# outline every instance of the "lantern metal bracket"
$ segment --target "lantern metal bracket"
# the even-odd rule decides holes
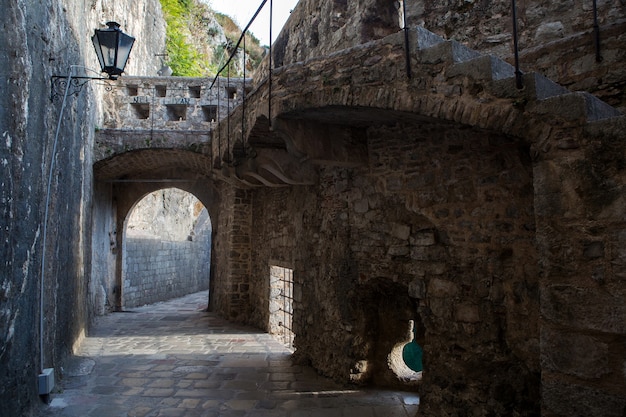
[[[50,99],[53,103],[58,97],[64,96],[66,89],[69,96],[77,96],[80,92],[85,84],[92,80],[109,81],[109,78],[96,77],[76,76],[68,77],[70,76],[61,76],[53,75],[51,78],[51,94]],[[109,83],[104,83],[106,91],[110,91],[112,87]],[[69,81],[69,88],[68,85],[68,79]]]

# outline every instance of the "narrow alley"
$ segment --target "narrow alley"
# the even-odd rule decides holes
[[[146,417],[169,416],[185,417],[218,416],[331,416],[386,417],[415,415],[419,401],[417,394],[375,390],[358,390],[352,387],[344,387],[317,375],[311,368],[291,364],[290,351],[269,335],[256,330],[231,324],[205,311],[208,293],[204,291],[169,301],[99,317],[90,335],[85,339],[73,364],[63,371],[63,380],[57,382],[48,406],[42,406],[39,416],[78,417]]]

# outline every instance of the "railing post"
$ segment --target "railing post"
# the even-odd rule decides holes
[[[516,8],[516,1],[512,0],[512,9],[513,31],[514,52],[515,66],[516,86],[519,90],[523,88],[523,82],[522,73],[520,70],[519,60],[518,45],[517,21]]]
[[[218,160],[221,168],[222,157],[221,148],[221,131],[219,127],[220,123],[219,123],[221,119],[220,118],[221,114],[220,109],[220,87],[219,72],[214,81],[214,82],[217,81],[217,102],[216,123],[218,135]]]
[[[406,6],[406,0],[402,0],[403,14],[403,26],[405,42],[405,48],[406,66],[407,78],[411,79],[411,63],[410,56],[409,33],[409,28],[407,27]]]
[[[242,145],[245,144],[244,137],[245,139],[245,108],[246,102],[245,104],[246,96],[246,36],[245,38],[246,32],[244,32],[243,41],[243,77],[242,100],[242,118],[241,125],[242,131],[241,135]]]
[[[270,14],[269,19],[269,42],[270,40],[269,49],[269,65],[268,88],[268,114],[269,126],[271,130],[272,124],[272,114],[271,116],[272,108],[271,104],[272,88],[272,69],[273,61],[272,46],[273,42],[272,37],[272,30],[273,8],[273,0],[270,0],[270,5],[269,10]]]
[[[227,164],[231,165],[232,159],[231,161],[230,140],[230,101],[231,103],[230,94],[230,64],[227,67],[227,98],[226,96],[227,102],[227,158],[226,160]]]
[[[593,26],[594,30],[595,45],[596,53],[596,62],[601,62],[603,59],[600,52],[600,31],[598,21],[597,4],[597,0],[593,0],[593,14],[594,22]]]

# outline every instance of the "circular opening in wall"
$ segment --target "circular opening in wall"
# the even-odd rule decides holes
[[[399,380],[408,383],[414,383],[421,380],[423,368],[422,363],[423,350],[416,340],[416,333],[417,331],[414,320],[410,320],[408,324],[407,339],[400,343],[396,344],[388,356],[388,364],[391,369]]]

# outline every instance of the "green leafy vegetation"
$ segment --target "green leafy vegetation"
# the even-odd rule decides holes
[[[166,40],[167,62],[175,76],[200,77],[213,76],[229,57],[241,35],[241,29],[229,16],[213,12],[207,5],[200,3],[196,0],[160,0],[167,25]],[[259,42],[252,34],[246,34],[246,70],[250,71],[257,67],[261,61],[264,51]],[[231,65],[231,76],[242,76],[243,69],[236,65]],[[227,42],[215,44],[214,39],[223,30]],[[222,29],[212,26],[208,24],[209,16],[213,16]]]

